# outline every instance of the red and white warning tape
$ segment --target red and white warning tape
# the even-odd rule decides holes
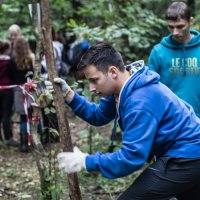
[[[25,112],[26,118],[27,131],[28,137],[28,145],[31,145],[30,124],[29,116],[28,115],[28,107],[27,98],[25,97],[29,96],[31,98],[32,102],[36,103],[35,99],[31,94],[31,93],[37,86],[36,84],[31,81],[31,79],[27,79],[27,82],[25,84],[19,85],[12,85],[0,86],[0,90],[2,90],[14,88],[18,87],[21,88],[23,95],[23,104]]]

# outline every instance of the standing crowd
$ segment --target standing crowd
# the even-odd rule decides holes
[[[21,30],[19,26],[14,24],[9,27],[8,32],[9,32],[10,40],[0,40],[0,52],[1,56],[0,65],[0,76],[2,77],[0,80],[0,85],[8,88],[0,90],[1,95],[0,104],[1,108],[2,108],[0,112],[1,120],[3,127],[3,134],[0,135],[4,137],[4,141],[5,145],[14,146],[18,146],[18,142],[13,139],[12,126],[11,118],[15,111],[19,116],[20,122],[20,150],[24,152],[28,151],[28,143],[27,136],[28,132],[27,127],[26,115],[23,100],[24,102],[22,89],[19,87],[8,87],[15,85],[22,85],[26,83],[28,78],[32,78],[33,74],[33,67],[35,59],[34,55],[30,48],[29,43],[21,33]],[[30,76],[27,76],[28,72],[32,72]],[[30,106],[29,104],[28,109],[29,111]],[[27,99],[28,102],[28,96]]]
[[[9,39],[0,39],[0,44],[0,117],[1,132],[0,137],[4,144],[10,146],[19,147],[22,152],[28,152],[28,128],[27,115],[31,119],[32,108],[31,107],[31,97],[23,94],[23,87],[10,87],[16,85],[25,87],[25,83],[29,82],[33,78],[34,72],[35,55],[33,51],[30,47],[29,41],[21,34],[21,28],[16,24],[14,24],[9,27],[8,31]],[[70,70],[75,68],[75,64],[73,64],[72,60],[79,60],[84,51],[89,47],[89,43],[85,44],[83,49],[78,47],[72,43],[72,48],[69,49],[69,55],[65,55],[66,59],[63,58],[65,50],[64,44],[60,41],[57,33],[52,26],[52,43],[54,52],[55,64],[55,68],[59,76],[65,81]],[[58,130],[58,124],[56,114],[50,113],[47,117],[42,108],[42,124],[40,121],[38,128],[41,138],[41,142],[44,144],[50,142],[49,126],[50,127]],[[19,117],[20,128],[19,132],[20,138],[20,143],[13,138],[12,128],[12,117],[15,112]],[[45,56],[42,54],[41,65],[41,79],[46,80],[48,79],[48,70],[46,64]],[[24,106],[24,97],[26,98],[26,105],[28,113],[27,114]],[[60,138],[56,137],[54,141],[58,142]],[[79,44],[85,43],[86,40],[82,40]]]

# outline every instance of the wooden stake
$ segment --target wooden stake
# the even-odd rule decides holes
[[[57,76],[55,68],[55,64],[54,57],[52,42],[52,30],[51,32],[52,26],[50,18],[50,14],[49,1],[47,0],[41,0],[40,2],[41,8],[42,24],[42,28],[44,40],[44,47],[46,60],[47,64],[49,80],[53,83],[53,79]],[[73,150],[71,137],[70,132],[69,123],[68,123],[66,107],[61,91],[60,87],[58,85],[54,84],[53,84],[55,92],[54,100],[55,104],[59,128],[60,133],[61,143],[62,146],[64,151],[71,151]],[[76,173],[72,174],[68,174],[69,191],[69,195],[71,200],[82,200],[79,185],[78,178]]]

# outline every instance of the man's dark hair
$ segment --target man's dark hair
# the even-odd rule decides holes
[[[98,70],[104,73],[107,73],[108,71],[109,66],[113,66],[117,67],[120,71],[124,71],[125,69],[123,60],[121,54],[117,51],[110,45],[107,43],[103,43],[103,42],[92,46],[88,49],[82,57],[77,67],[78,70],[82,70],[86,68],[86,67],[90,65],[94,65],[97,69]]]
[[[191,11],[189,7],[183,2],[173,2],[168,8],[165,15],[166,20],[171,20],[176,21],[181,19],[185,19],[185,20],[189,21],[191,16]]]

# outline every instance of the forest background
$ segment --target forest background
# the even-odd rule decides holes
[[[164,17],[166,8],[173,1],[167,0],[97,0],[93,1],[85,0],[49,0],[52,24],[56,30],[64,35],[65,41],[69,41],[72,36],[76,36],[79,41],[83,38],[88,39],[91,45],[99,41],[106,41],[110,43],[121,52],[127,64],[136,60],[144,59],[146,63],[150,52],[154,45],[160,41],[162,37],[168,34],[166,23]],[[40,190],[38,174],[34,159],[30,154],[20,154],[17,150],[7,149],[0,143],[0,199],[40,199],[39,190]],[[8,27],[12,24],[17,24],[21,27],[23,35],[28,38],[31,44],[35,42],[35,37],[33,33],[31,20],[28,8],[28,4],[33,2],[30,0],[0,0],[0,38],[8,38]],[[97,173],[90,176],[84,172],[79,174],[80,184],[83,199],[92,199],[113,200],[131,183],[137,174],[126,178],[118,179],[113,181],[107,180]],[[112,128],[112,124],[99,130],[89,126],[70,114],[70,119],[71,134],[75,135],[74,139],[78,145],[82,146],[82,150],[89,151],[87,143],[88,131],[95,132],[92,139],[93,151],[98,150],[106,151],[109,143],[109,138]],[[193,28],[200,30],[200,1],[196,0],[186,0],[185,2],[191,6],[195,21]],[[63,184],[67,185],[66,180],[62,182],[62,186],[49,188],[52,194],[55,194],[55,199],[67,199],[67,191],[63,188]],[[86,97],[91,98],[89,93],[85,91]],[[62,198],[57,198],[58,193],[62,194]]]
[[[147,60],[150,51],[153,45],[160,41],[160,39],[168,33],[164,18],[165,11],[168,5],[174,1],[166,0],[98,0],[93,1],[85,0],[49,0],[51,11],[51,17],[52,23],[56,30],[62,32],[67,40],[74,34],[79,40],[82,36],[83,37],[89,40],[90,44],[94,44],[95,42],[104,40],[109,42],[117,48],[121,52],[124,57],[126,62],[142,59]],[[0,0],[4,3],[0,3],[0,38],[7,38],[8,36],[7,30],[10,25],[14,23],[18,24],[22,29],[22,33],[31,41],[35,40],[32,29],[32,25],[29,13],[28,4],[32,2],[29,0],[22,0],[18,1],[12,0]],[[194,28],[200,30],[200,13],[198,12],[200,8],[200,1],[194,0],[185,1],[192,9],[195,19]]]

